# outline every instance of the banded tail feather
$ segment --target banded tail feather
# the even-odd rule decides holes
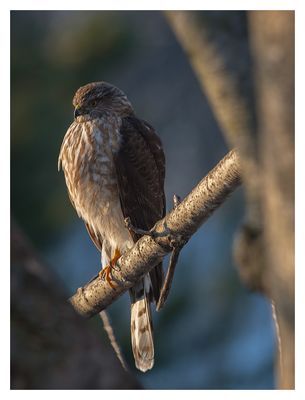
[[[149,275],[147,275],[130,290],[131,302],[131,336],[132,348],[136,367],[143,372],[145,372],[153,367],[154,363],[154,353],[153,330],[152,320],[150,306],[150,300],[152,296],[151,291],[151,281]]]

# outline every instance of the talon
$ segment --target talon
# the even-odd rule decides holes
[[[111,269],[114,268],[110,265],[107,265],[100,271],[98,275],[99,275],[100,279],[105,280],[106,280],[109,285],[113,288],[115,288],[115,286],[110,282],[112,281],[111,276]]]
[[[111,280],[111,269],[113,268],[110,264],[110,267],[109,265],[106,271],[106,277],[105,275],[106,280],[110,286],[114,289],[115,287],[116,286],[111,283],[112,278]]]
[[[104,267],[99,273],[98,276],[99,274],[100,279],[105,279],[112,288],[115,288],[116,286],[112,284],[111,271],[112,269],[117,270],[119,270],[116,268],[116,264],[121,255],[121,254],[117,247],[115,250],[115,253],[109,264]]]

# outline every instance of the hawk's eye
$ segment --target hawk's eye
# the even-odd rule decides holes
[[[91,103],[91,104],[94,108],[97,104],[97,100],[92,100]]]

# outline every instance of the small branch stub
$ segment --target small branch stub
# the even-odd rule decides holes
[[[179,237],[177,243],[177,238],[174,240],[170,239],[170,244],[173,249],[171,255],[167,272],[160,294],[158,302],[156,306],[156,311],[160,311],[163,307],[166,301],[170,291],[176,265],[178,261],[179,255],[182,248],[186,243]],[[176,209],[181,202],[181,197],[175,194],[174,194],[173,199],[173,208]]]

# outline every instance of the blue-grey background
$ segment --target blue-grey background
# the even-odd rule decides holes
[[[68,296],[100,270],[99,255],[69,202],[62,173],[57,173],[57,159],[62,139],[73,117],[72,98],[77,87],[92,81],[103,80],[113,83],[126,93],[133,104],[138,116],[150,122],[160,135],[164,146],[167,168],[165,185],[168,211],[172,206],[172,197],[175,192],[183,198],[228,150],[206,99],[201,91],[187,59],[161,13],[157,12],[77,12],[71,11],[49,12],[11,12],[11,103],[12,107],[11,168],[12,213],[64,284]],[[155,368],[144,375],[134,369],[130,343],[129,322],[129,296],[125,295],[109,308],[113,326],[129,364],[144,387],[153,389],[274,388],[273,367],[275,340],[269,303],[261,295],[250,293],[242,286],[232,261],[232,247],[234,236],[243,218],[244,208],[242,189],[238,189],[192,238],[182,252],[168,303],[162,312],[154,314],[155,348]],[[202,17],[211,23],[216,20],[220,27],[220,42],[233,35],[241,47],[246,43],[245,17],[243,12],[205,12]],[[97,320],[92,329],[102,329],[101,322]]]

